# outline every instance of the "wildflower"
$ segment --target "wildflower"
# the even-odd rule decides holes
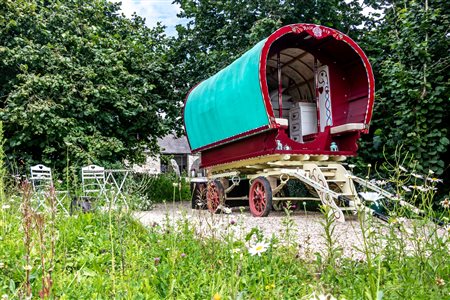
[[[230,220],[230,225],[235,225],[236,223],[237,222],[233,219]]]
[[[354,164],[350,164],[347,166],[351,169],[355,168],[355,165]]]
[[[438,277],[434,280],[436,281],[436,285],[440,286],[444,286],[445,284],[445,283],[444,279]]]
[[[376,192],[360,192],[359,194],[365,199],[363,200],[370,201],[376,201],[383,198],[384,197],[380,194]]]
[[[232,210],[230,208],[226,207],[224,207],[223,210],[225,214],[231,214],[232,212]]]
[[[367,163],[367,167],[371,168],[369,167],[373,166],[369,163],[368,165]]]
[[[6,294],[3,294],[1,299],[4,300],[8,300],[9,298],[10,297]]]
[[[6,265],[2,262],[0,262],[0,269],[3,269],[5,266]]]
[[[159,264],[161,259],[159,258],[161,257],[156,257],[155,256],[154,261],[155,266]]]
[[[441,206],[447,209],[449,209],[450,207],[450,202],[449,198],[445,198],[444,200],[440,202]]]
[[[314,292],[309,299],[312,300],[336,300],[336,298],[330,294],[326,294],[326,295],[324,294],[316,295]]]
[[[250,248],[249,247],[249,252],[252,256],[256,255],[261,256],[261,252],[262,253],[266,251],[267,251],[267,247],[270,246],[266,243],[261,242],[257,243]]]
[[[399,164],[399,169],[404,172],[408,172],[408,170],[402,166],[400,165]]]
[[[270,290],[275,288],[275,284],[273,283],[271,284],[269,284],[265,286],[266,291],[267,290]]]
[[[222,298],[220,294],[219,293],[215,293],[212,298],[212,300],[221,300]]]
[[[417,189],[422,192],[427,192],[432,189],[427,187],[422,186],[418,186]]]
[[[419,174],[413,173],[411,173],[412,176],[419,179],[423,179],[423,176]]]
[[[411,189],[406,186],[402,186],[402,189],[407,192],[411,192]]]
[[[242,249],[236,248],[235,248],[230,251],[233,253],[239,253],[241,250]]]
[[[427,177],[427,180],[434,183],[441,183],[444,181],[441,179],[439,179],[435,177]]]
[[[10,205],[6,204],[4,204],[3,206],[2,204],[2,209],[5,210],[10,208]]]
[[[25,267],[24,265],[24,270],[29,271],[33,268],[32,267],[31,265],[26,265]]]
[[[428,172],[430,175],[434,174],[434,170],[433,172],[430,168]]]
[[[408,227],[404,226],[403,229],[407,234],[412,235],[413,233],[413,231]]]
[[[383,180],[376,180],[376,182],[375,183],[380,186],[383,186],[387,184],[387,181]]]
[[[422,190],[424,187],[423,186],[411,185],[407,187],[411,188],[409,189]]]
[[[187,256],[186,255],[185,253],[181,253],[181,255],[179,255],[183,258]]]

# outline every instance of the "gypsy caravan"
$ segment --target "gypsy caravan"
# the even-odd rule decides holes
[[[324,26],[309,24],[293,24],[281,28],[256,45],[231,64],[193,88],[187,96],[184,111],[185,129],[192,152],[201,152],[201,166],[208,171],[207,200],[208,208],[214,212],[226,202],[236,199],[248,199],[251,213],[255,216],[267,216],[273,207],[278,207],[285,201],[297,201],[316,200],[331,206],[337,219],[344,220],[343,210],[353,210],[360,201],[354,187],[352,177],[342,164],[348,156],[356,156],[360,134],[368,133],[374,100],[374,79],[372,69],[366,56],[358,45],[346,35],[336,30]],[[289,180],[300,180],[312,190],[314,197],[296,197],[283,195],[282,190]],[[241,183],[242,178],[250,181],[248,194],[235,197],[228,197],[232,190]]]

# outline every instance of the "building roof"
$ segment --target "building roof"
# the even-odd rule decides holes
[[[189,154],[191,153],[189,145],[186,137],[184,136],[178,138],[175,136],[171,134],[168,135],[160,139],[158,139],[158,144],[161,149],[161,153],[164,154]]]

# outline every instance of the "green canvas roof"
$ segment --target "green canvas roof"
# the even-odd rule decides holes
[[[184,112],[185,127],[191,147],[194,150],[213,144],[258,128],[269,125],[269,119],[264,102],[259,78],[261,53],[266,39],[256,45],[231,64],[197,86],[189,94],[186,101]]]

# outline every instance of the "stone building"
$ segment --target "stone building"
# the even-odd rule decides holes
[[[133,169],[138,172],[143,172],[151,174],[157,174],[167,172],[171,168],[169,162],[170,158],[175,160],[179,168],[181,174],[192,175],[192,171],[198,172],[199,166],[199,156],[197,155],[191,154],[190,148],[186,137],[184,136],[178,138],[171,134],[161,139],[158,139],[158,144],[161,150],[161,155],[153,156],[147,155],[145,164],[141,165],[134,165]]]

